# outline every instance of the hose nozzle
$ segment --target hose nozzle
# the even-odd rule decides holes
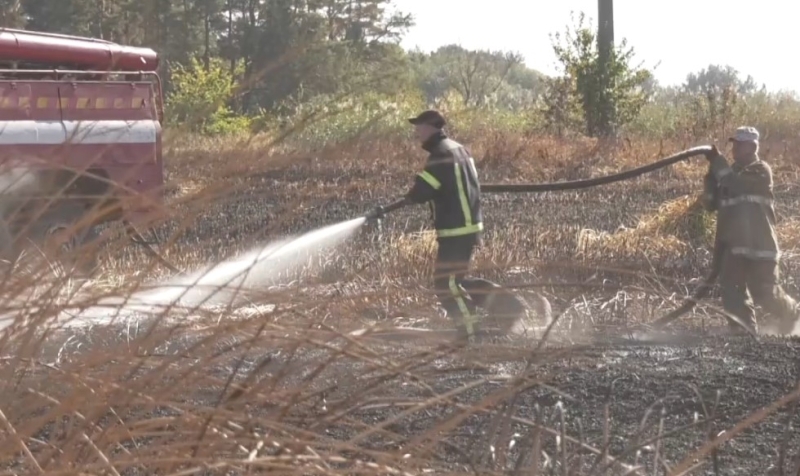
[[[376,220],[382,220],[385,216],[385,208],[382,206],[377,206],[364,217],[369,221]]]
[[[368,220],[380,220],[384,218],[386,214],[408,205],[410,203],[404,198],[385,206],[377,206],[370,212],[364,217]]]

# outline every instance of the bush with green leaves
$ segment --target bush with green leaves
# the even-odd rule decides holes
[[[584,125],[584,134],[591,136],[602,135],[626,125],[637,117],[649,98],[650,92],[646,86],[653,78],[652,72],[639,65],[633,65],[634,50],[624,40],[609,52],[608,61],[604,63],[599,51],[596,32],[585,23],[585,15],[581,13],[572,28],[567,27],[565,34],[557,33],[553,35],[553,49],[563,70],[562,76],[551,80],[547,103],[546,114],[551,125],[562,126],[559,121],[568,121],[573,125],[578,118]]]
[[[236,75],[241,72],[241,68],[232,71],[221,59],[211,58],[207,69],[198,59],[192,59],[188,66],[177,64],[170,74],[173,88],[166,101],[167,111],[167,121],[169,125],[187,128],[191,131],[214,135],[249,132],[251,124],[251,118],[234,113],[230,105],[237,90],[235,79]]]

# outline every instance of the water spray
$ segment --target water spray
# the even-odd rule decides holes
[[[109,322],[119,317],[143,315],[159,315],[170,309],[192,311],[207,306],[232,306],[246,299],[245,293],[254,289],[261,289],[273,285],[286,274],[304,265],[312,258],[343,243],[367,221],[364,216],[330,225],[296,236],[276,241],[255,248],[229,259],[162,282],[153,283],[145,289],[127,296],[112,296],[101,300],[87,309],[75,310],[65,309],[64,314],[70,318],[68,325],[83,325],[88,323]]]

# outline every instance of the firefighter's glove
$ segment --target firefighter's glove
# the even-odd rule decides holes
[[[706,159],[711,163],[712,163],[720,158],[725,159],[719,151],[716,145],[712,145],[711,151],[707,152],[705,155]]]
[[[385,216],[385,211],[383,206],[377,206],[376,208],[367,215],[367,219],[370,220],[380,220],[384,218]]]
[[[714,176],[718,181],[724,173],[726,169],[728,169],[729,165],[726,159],[719,151],[716,146],[712,146],[712,150],[706,155],[706,159],[708,160],[709,164],[709,170]]]

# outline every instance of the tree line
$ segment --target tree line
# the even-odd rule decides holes
[[[197,129],[222,124],[221,130],[257,124],[252,117],[280,117],[296,113],[300,106],[321,97],[331,99],[367,94],[388,97],[417,93],[427,105],[449,100],[465,107],[502,110],[536,115],[556,132],[575,131],[594,136],[603,132],[608,121],[621,128],[635,120],[649,103],[677,95],[694,98],[698,111],[712,118],[723,114],[737,99],[759,90],[752,78],[741,78],[733,68],[714,65],[689,76],[680,88],[661,88],[654,79],[653,70],[636,61],[634,50],[623,41],[618,44],[607,64],[600,64],[594,29],[581,14],[564,31],[552,34],[553,47],[563,70],[555,77],[548,77],[526,66],[521,56],[513,52],[468,50],[456,45],[444,46],[433,52],[405,51],[398,42],[414,23],[412,14],[392,10],[388,0],[0,0],[0,26],[94,37],[130,45],[152,47],[162,56],[161,74],[170,103],[170,118],[176,122],[192,122]]]

